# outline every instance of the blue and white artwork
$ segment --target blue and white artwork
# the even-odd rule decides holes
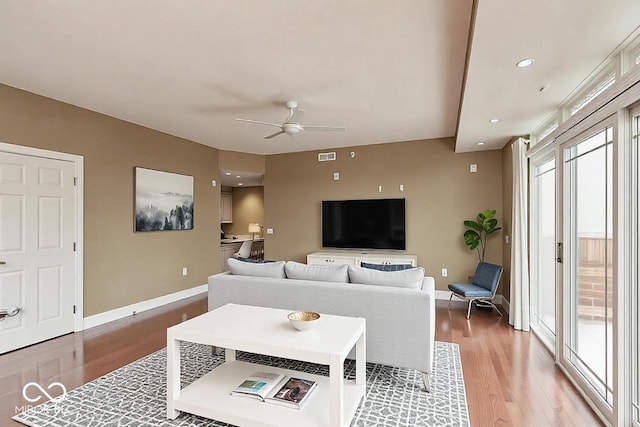
[[[194,228],[194,220],[193,177],[179,174],[136,167],[135,172],[135,231],[187,230]]]

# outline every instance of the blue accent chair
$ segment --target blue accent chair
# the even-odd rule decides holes
[[[492,264],[483,262],[480,262],[476,269],[473,280],[473,284],[449,284],[448,287],[452,292],[449,300],[449,311],[451,306],[451,300],[453,296],[468,301],[467,318],[469,320],[472,303],[474,303],[478,306],[483,307],[491,307],[496,310],[502,318],[502,314],[492,301],[496,293],[498,285],[500,281],[503,270],[502,266]]]

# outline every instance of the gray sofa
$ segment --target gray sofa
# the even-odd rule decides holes
[[[253,272],[257,267],[247,267],[250,272],[240,271],[245,276],[226,272],[210,276],[208,280],[208,309],[212,310],[228,303],[234,303],[292,310],[316,311],[322,313],[367,318],[367,341],[366,357],[369,362],[418,370],[423,373],[424,387],[429,390],[429,375],[432,371],[435,333],[435,280],[431,277],[425,277],[423,269],[415,288],[376,285],[287,278],[279,273],[265,275],[277,277],[256,277]],[[328,269],[344,268],[346,276],[347,266],[304,266],[295,268],[307,268],[319,273],[315,276],[326,278]],[[376,271],[377,277],[397,277],[397,272],[382,274]],[[301,277],[290,270],[289,277]],[[354,268],[350,267],[352,273],[350,277],[356,277]],[[271,265],[271,272],[277,266]]]

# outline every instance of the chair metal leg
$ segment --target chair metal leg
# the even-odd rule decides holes
[[[469,300],[468,307],[467,317],[465,318],[469,319],[470,317],[471,307],[473,300]]]
[[[500,317],[504,317],[503,316],[501,312],[494,303],[491,303],[492,308],[498,313]]]
[[[450,312],[451,305],[451,301],[453,296],[453,292],[452,294],[451,292],[449,301],[448,305],[448,309]]]
[[[422,373],[422,378],[424,387],[426,392],[431,392],[430,377],[428,373]]]

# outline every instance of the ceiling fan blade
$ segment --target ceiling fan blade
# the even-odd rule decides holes
[[[284,131],[280,131],[275,133],[264,137],[264,139],[271,139],[275,137],[285,133]]]
[[[305,131],[345,131],[346,127],[323,126],[304,126],[305,125],[302,126]]]
[[[238,118],[234,119],[237,121],[252,123],[266,125],[270,126],[274,126],[279,128],[283,127],[279,124],[271,123],[253,120]]]
[[[286,122],[287,123],[299,123],[300,119],[304,116],[305,111],[299,108],[297,108],[293,110]]]

